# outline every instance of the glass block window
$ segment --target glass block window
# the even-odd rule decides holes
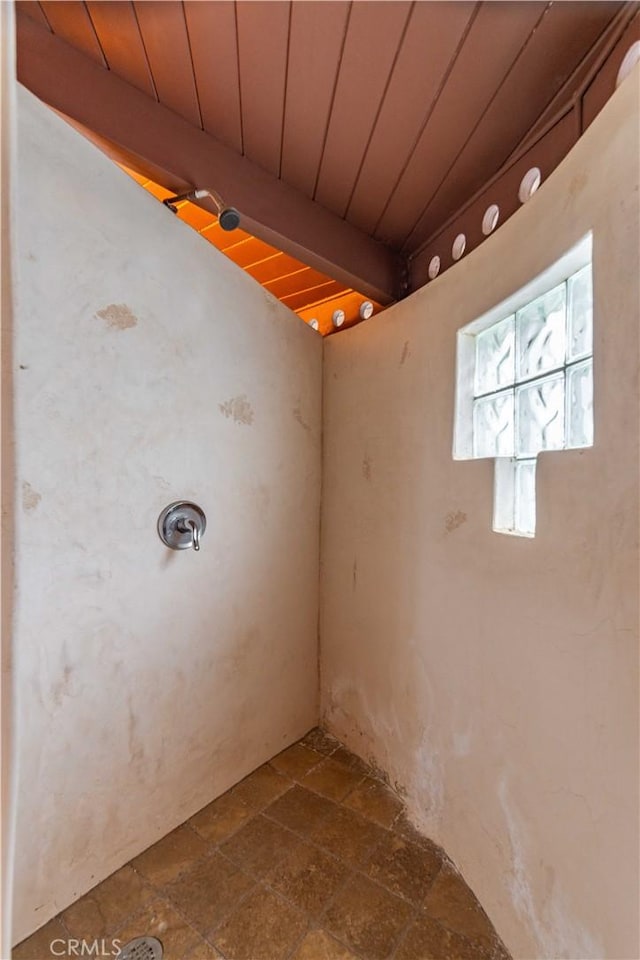
[[[459,459],[497,458],[494,506],[494,531],[533,536],[535,532],[535,486],[536,458],[540,452],[593,446],[593,325],[591,237],[572,258],[573,272],[519,304],[517,295],[511,300],[516,308],[497,315],[470,325],[459,333],[457,417],[454,456]],[[576,269],[575,260],[583,263]]]

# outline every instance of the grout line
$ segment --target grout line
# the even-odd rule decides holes
[[[286,854],[278,861],[261,877],[254,872],[240,868],[236,863],[220,851],[221,856],[242,873],[254,881],[254,885],[238,899],[230,910],[207,934],[205,939],[217,950],[222,953],[214,938],[216,931],[234,915],[248,898],[255,892],[258,887],[263,887],[285,905],[289,907],[293,906],[308,921],[312,920],[310,915],[284,896],[267,882],[266,878],[271,871],[285,862],[289,854]],[[308,931],[308,927],[301,936],[305,936]]]
[[[163,893],[156,887],[154,888],[158,895],[156,899],[160,899],[170,907],[180,918],[185,924],[188,927],[196,933],[200,940],[207,942],[205,937],[192,921],[173,900]],[[142,913],[150,904],[146,904],[139,910],[122,923],[114,933],[113,937],[130,922],[134,921],[137,915]],[[140,936],[149,935],[147,931],[143,931]],[[194,945],[191,954],[195,951],[197,945]]]
[[[407,937],[411,928],[420,914],[420,910],[418,907],[414,913],[401,930],[389,956],[389,960],[394,960],[403,942]]]

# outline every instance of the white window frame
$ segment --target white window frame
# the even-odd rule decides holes
[[[476,357],[476,336],[546,293],[592,262],[592,234],[590,231],[571,249],[546,270],[512,295],[458,331],[456,357],[456,388],[454,418],[453,460],[482,459],[474,456],[473,441],[473,411]],[[525,462],[514,458],[501,457],[495,458],[494,505],[492,529],[496,532],[532,538],[536,532],[519,530],[515,519],[515,473],[518,463]]]

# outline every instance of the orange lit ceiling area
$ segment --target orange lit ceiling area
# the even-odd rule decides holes
[[[363,295],[238,228],[229,232],[222,229],[215,214],[193,202],[186,200],[176,204],[178,217],[245,271],[302,319],[324,336],[353,325],[383,310],[382,305],[366,299]],[[121,169],[161,202],[174,195],[171,191],[120,163]]]

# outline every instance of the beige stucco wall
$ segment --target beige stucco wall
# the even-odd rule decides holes
[[[0,550],[0,854],[0,957],[9,957],[11,938],[10,929],[13,871],[13,851],[16,778],[13,752],[16,736],[13,688],[13,653],[12,649],[14,516],[13,397],[13,324],[11,263],[15,212],[12,193],[12,180],[15,169],[15,127],[16,123],[14,9],[12,4],[0,2],[0,308],[1,312],[0,343],[0,504],[1,527]]]
[[[69,126],[24,90],[19,90],[18,254],[15,347],[15,389],[19,506],[17,518],[17,600],[14,641],[18,656],[21,730],[14,943],[59,910],[314,725],[317,718],[317,614],[322,340],[250,278],[141,189]],[[204,508],[209,522],[200,553],[168,551],[156,535],[156,520],[163,506],[177,498],[193,499]]]
[[[640,956],[638,937],[638,322],[639,318],[638,207],[638,67],[568,157],[527,205],[460,263],[408,299],[365,324],[331,339],[325,346],[321,626],[323,713],[331,729],[354,749],[375,759],[405,791],[411,814],[453,856],[517,958],[634,958]],[[533,541],[492,533],[493,461],[453,462],[452,443],[456,332],[540,273],[592,229],[595,313],[595,448],[542,455],[538,467],[538,530]]]

